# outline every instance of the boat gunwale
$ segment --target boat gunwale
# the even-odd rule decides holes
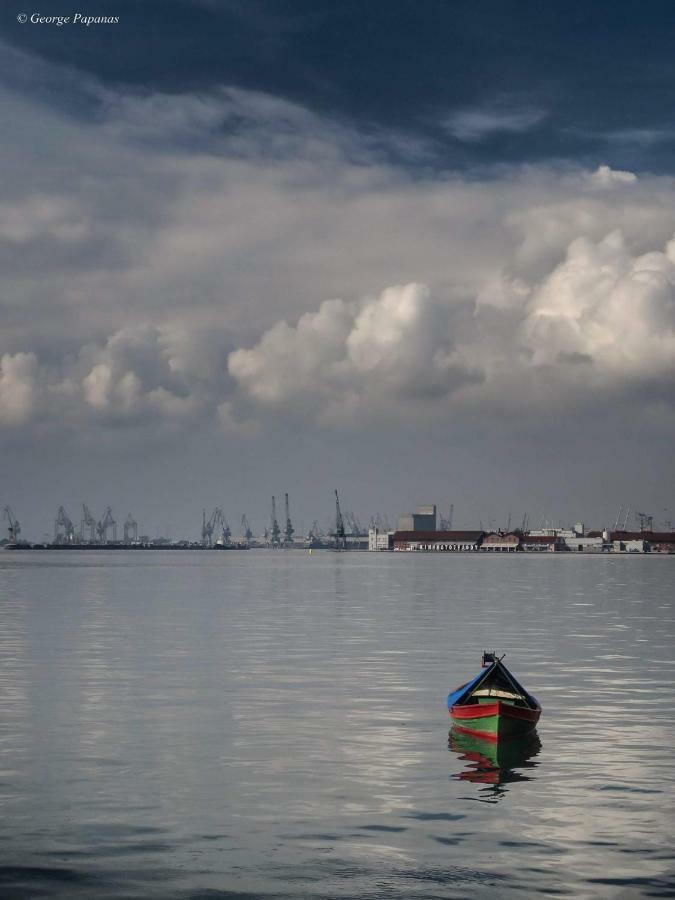
[[[457,688],[448,695],[448,708],[479,705],[467,702],[473,695],[473,691],[479,689],[492,676],[501,671],[514,689],[522,695],[523,701],[526,705],[517,708],[541,712],[541,705],[535,696],[525,689],[498,657],[492,663],[476,676]],[[451,698],[455,701],[450,703]]]

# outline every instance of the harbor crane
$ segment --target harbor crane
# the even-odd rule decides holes
[[[241,519],[241,528],[243,537],[246,542],[250,542],[253,537],[253,533],[248,522],[246,515],[244,514]]]
[[[117,543],[117,523],[112,514],[111,506],[108,506],[105,511],[103,518],[97,523],[96,530],[100,543],[108,543],[108,532],[111,531],[112,535],[112,542]]]
[[[3,517],[8,523],[8,535],[9,543],[13,544],[18,543],[21,531],[21,527],[19,521],[15,517],[10,506],[5,506],[3,512]]]
[[[285,515],[284,544],[287,546],[291,546],[293,542],[294,529],[290,518],[289,497],[288,493],[285,493]]]
[[[381,531],[391,531],[387,515],[383,515],[378,512],[373,516],[371,516],[369,523],[369,529],[376,528]],[[444,521],[442,518],[441,523]]]
[[[278,547],[280,543],[280,538],[281,532],[276,515],[276,502],[274,494],[272,497],[271,518],[269,537],[270,545],[274,547]]]
[[[123,529],[124,541],[127,544],[136,542],[138,539],[138,525],[130,513],[129,513],[124,523]]]
[[[335,489],[336,514],[335,537],[335,549],[337,550],[346,549],[346,539],[344,519],[341,512],[338,493],[337,489]]]
[[[83,504],[82,509],[82,516],[80,532],[80,538],[83,542],[85,539],[85,529],[89,530],[88,542],[94,543],[96,539],[96,521],[86,504]]]
[[[59,506],[55,521],[54,542],[58,544],[69,543],[73,543],[75,538],[75,529],[73,524],[63,506]]]
[[[222,544],[228,544],[231,542],[231,538],[232,532],[228,522],[221,510],[220,520],[219,518],[221,529]]]
[[[618,514],[614,524],[614,531],[626,531],[629,517],[631,510],[630,506],[626,506],[624,514],[624,509],[623,504],[620,505]],[[623,522],[622,519],[622,514],[623,516]]]
[[[367,532],[364,530],[353,512],[349,511],[344,511],[343,518],[350,530],[352,536],[359,537],[367,536]]]
[[[653,516],[640,512],[635,512],[635,517],[639,520],[640,524],[640,532],[649,531],[649,532],[653,531]]]
[[[206,518],[206,509],[203,510],[202,541],[203,545],[209,547],[213,546],[213,536],[219,525],[222,527],[223,519],[223,514],[220,508],[216,507],[208,521]]]
[[[440,531],[449,531],[452,529],[452,525],[454,510],[454,504],[450,504],[449,511],[447,518],[442,516],[440,520]]]

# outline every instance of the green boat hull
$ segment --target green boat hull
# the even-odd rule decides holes
[[[481,736],[494,740],[527,734],[535,728],[540,715],[540,710],[535,710],[518,707],[503,701],[497,701],[493,703],[485,703],[460,706],[453,706],[450,711],[451,718],[454,726],[470,734]]]

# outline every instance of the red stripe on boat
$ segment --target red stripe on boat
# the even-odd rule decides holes
[[[499,712],[499,702],[486,704],[456,705],[451,708],[450,713],[453,718],[466,719],[475,719],[484,718],[497,715]]]
[[[469,719],[474,720],[499,715],[503,717],[536,723],[540,717],[541,709],[534,710],[523,707],[518,707],[498,701],[494,703],[486,704],[457,705],[451,708],[450,714],[453,719]]]
[[[478,737],[482,739],[496,744],[499,738],[498,733],[480,731],[466,727],[466,726],[455,724],[454,727],[459,731],[466,734]]]

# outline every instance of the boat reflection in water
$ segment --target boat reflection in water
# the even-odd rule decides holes
[[[449,748],[466,766],[463,770],[452,775],[454,779],[473,782],[483,786],[480,799],[486,802],[496,802],[509,791],[504,785],[516,782],[529,781],[532,776],[520,770],[531,770],[537,767],[539,763],[535,759],[542,746],[536,731],[523,736],[504,739],[497,742],[472,735],[454,727],[449,732]]]

